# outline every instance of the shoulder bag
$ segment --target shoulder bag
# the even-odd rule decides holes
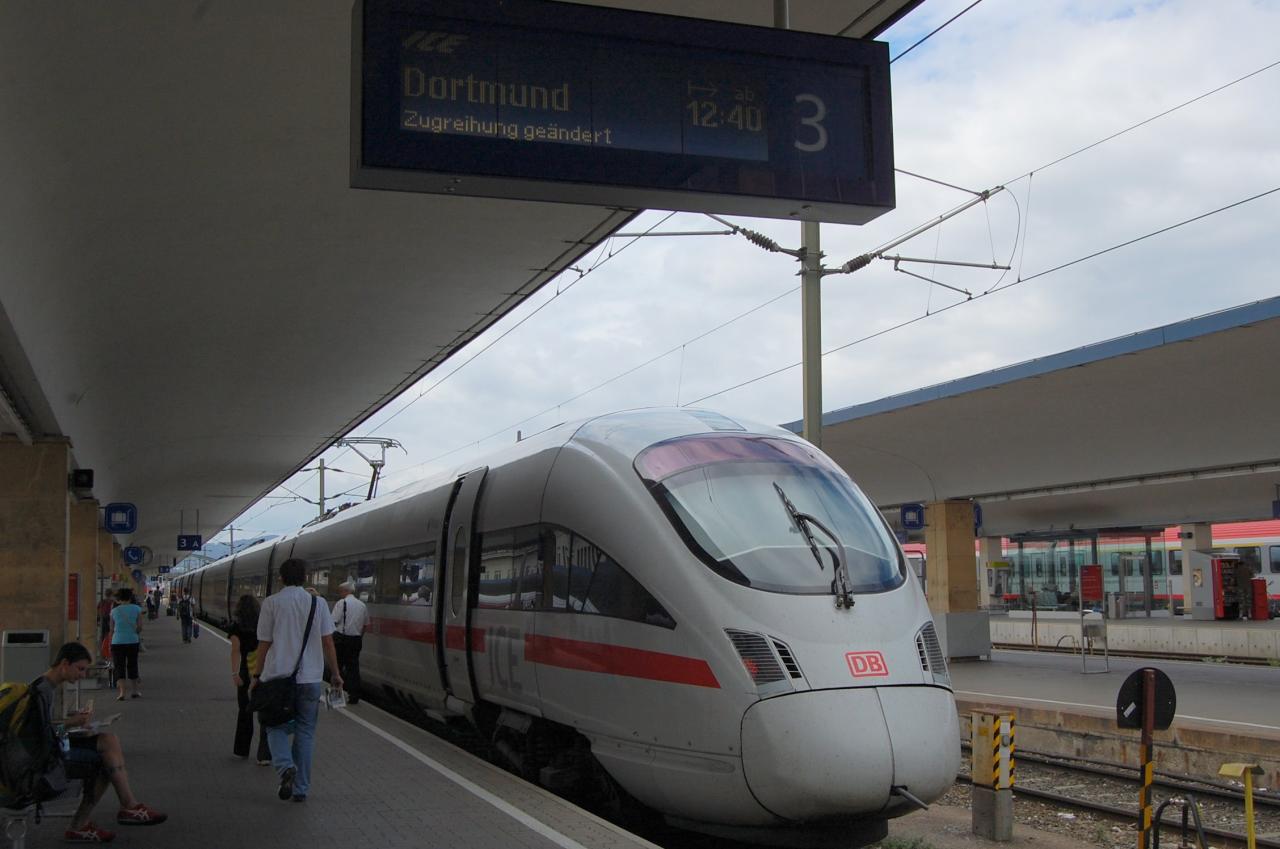
[[[296,714],[295,702],[296,680],[307,645],[315,614],[318,599],[313,597],[311,607],[297,660],[293,672],[287,677],[259,682],[252,692],[250,699],[250,710],[259,713],[262,723],[268,727],[284,725],[293,720]]]

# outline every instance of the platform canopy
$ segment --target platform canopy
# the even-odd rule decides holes
[[[151,547],[158,563],[174,554],[181,510],[191,534],[197,509],[206,537],[452,354],[633,216],[636,210],[358,190],[349,187],[352,0],[73,2],[0,4],[0,345],[0,439],[69,438],[76,466],[95,470],[95,498],[137,504],[140,530],[120,542]],[[792,28],[863,37],[881,30],[921,0],[790,0]],[[774,0],[628,0],[597,5],[772,26]]]
[[[892,518],[902,503],[971,498],[980,504],[985,535],[1269,519],[1280,478],[1280,380],[1276,352],[1280,350],[1280,298],[1274,298],[824,414],[823,447]]]

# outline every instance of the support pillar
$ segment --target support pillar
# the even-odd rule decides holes
[[[70,508],[70,543],[68,561],[68,587],[74,582],[77,592],[75,604],[68,600],[67,627],[69,638],[78,640],[96,656],[98,651],[96,613],[98,583],[99,505],[95,499],[73,501]]]
[[[57,647],[68,639],[66,627],[70,500],[68,477],[70,470],[70,447],[67,441],[36,442],[27,446],[15,440],[0,440],[0,573],[6,585],[0,597],[0,622],[5,630],[49,630],[50,660]]]
[[[1188,559],[1185,552],[1192,550],[1207,551],[1213,547],[1212,532],[1212,525],[1208,523],[1191,523],[1180,526],[1181,547],[1183,552],[1184,569]]]
[[[928,580],[926,596],[945,652],[951,658],[989,655],[991,650],[988,614],[978,609],[977,565],[975,555],[974,512],[972,503],[967,500],[949,500],[926,505],[926,535]]]

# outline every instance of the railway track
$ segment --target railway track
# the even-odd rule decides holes
[[[1058,807],[1066,807],[1112,817],[1129,824],[1136,823],[1139,782],[1136,768],[1072,758],[1059,758],[1019,750],[1015,755],[1017,765],[1014,795],[1041,800]],[[1242,791],[1222,782],[1205,782],[1158,772],[1154,784],[1152,808],[1171,798],[1194,799],[1199,806],[1206,837],[1243,845],[1246,841]],[[1280,794],[1255,792],[1254,801],[1257,846],[1280,849]],[[1163,823],[1166,836],[1181,825],[1180,818],[1170,811]],[[968,775],[961,775],[959,780],[968,782]]]

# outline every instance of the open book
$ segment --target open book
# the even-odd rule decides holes
[[[107,716],[97,719],[86,725],[68,730],[68,734],[88,735],[95,734],[100,732],[120,718],[122,714],[118,712]]]

